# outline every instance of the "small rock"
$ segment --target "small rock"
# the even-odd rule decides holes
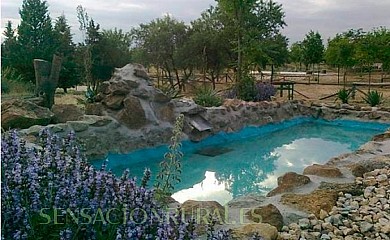
[[[377,175],[376,180],[379,182],[384,182],[388,180],[388,179],[387,175],[383,174],[382,174],[378,176]]]
[[[326,240],[330,239],[329,240],[332,238],[327,234],[322,234],[320,238],[321,239]]]
[[[364,184],[368,186],[373,186],[377,184],[376,178],[371,176],[370,177],[366,177],[363,181],[363,185]]]
[[[321,209],[320,211],[319,218],[322,220],[329,216],[328,212],[324,211],[326,210]]]
[[[347,192],[344,196],[346,197],[344,198],[351,199],[352,197],[352,195],[348,193]]]
[[[365,233],[369,231],[373,228],[374,225],[370,223],[366,222],[361,222],[360,225],[360,231],[363,233]]]
[[[347,228],[342,231],[344,236],[351,235],[354,233],[354,230],[350,228]]]
[[[287,240],[288,240],[292,239],[292,235],[288,233],[283,232],[282,234],[281,232],[281,238]]]
[[[304,219],[300,219],[298,225],[299,223],[299,227],[302,229],[306,229],[310,228],[311,224],[310,226],[310,220],[306,218],[302,218]]]

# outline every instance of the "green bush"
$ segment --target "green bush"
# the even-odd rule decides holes
[[[177,89],[172,87],[170,84],[164,83],[159,86],[156,87],[161,90],[165,95],[172,99],[183,97],[180,94],[180,90]]]
[[[1,82],[1,93],[4,94],[8,94],[10,91],[9,83],[8,81],[4,81],[4,78]]]
[[[377,90],[372,90],[374,91],[369,91],[367,95],[364,98],[363,96],[364,101],[370,105],[372,107],[374,107],[378,105],[382,102],[383,98],[383,94],[378,92]]]
[[[341,101],[344,104],[348,104],[349,99],[351,95],[351,92],[347,90],[344,88],[342,89],[340,89],[337,94],[337,99]]]
[[[256,95],[255,84],[255,80],[252,76],[248,75],[244,75],[240,82],[237,83],[237,86],[238,98],[245,101],[254,101]]]
[[[198,89],[195,96],[194,101],[199,105],[206,107],[216,107],[222,105],[222,98],[219,96],[218,95],[216,91],[211,88],[207,87],[202,88]]]

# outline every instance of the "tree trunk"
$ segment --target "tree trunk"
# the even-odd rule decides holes
[[[168,66],[168,64],[166,64],[166,72],[168,75],[168,80],[170,84],[172,89],[174,89],[174,83],[173,81],[171,72]]]
[[[242,9],[240,5],[237,11],[236,9],[236,19],[238,20],[238,24],[237,43],[237,49],[238,53],[237,58],[237,77],[236,81],[239,82],[241,81],[242,77],[242,36],[242,28],[241,30],[242,24]]]
[[[156,67],[157,75],[157,87],[160,87],[160,70],[158,66]]]
[[[319,85],[320,71],[320,65],[318,62],[317,67],[317,72],[318,70],[317,75],[317,82]]]
[[[337,76],[338,86],[340,83],[340,65],[337,66],[338,70],[338,74],[337,72],[338,76],[337,74],[338,78]]]
[[[346,86],[346,69],[344,68],[343,79],[343,83],[345,89]]]
[[[371,67],[369,70],[369,82],[368,91],[370,91],[371,85]]]
[[[182,86],[179,75],[178,71],[176,68],[174,69],[177,82],[179,90],[182,90]]]
[[[214,91],[216,88],[216,83],[215,80],[216,82],[216,77],[214,73],[215,72],[211,72],[211,75],[212,87]]]
[[[271,67],[271,80],[270,78],[271,84],[273,82],[274,70],[274,64],[272,64]]]

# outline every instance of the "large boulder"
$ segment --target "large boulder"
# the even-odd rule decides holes
[[[277,182],[278,182],[278,186],[267,194],[267,197],[269,197],[282,193],[288,192],[300,186],[302,186],[311,182],[309,177],[293,172],[288,172],[282,176],[278,177]]]
[[[215,201],[203,201],[187,200],[181,205],[181,209],[184,213],[186,218],[188,219],[195,218],[198,224],[203,224],[207,223],[208,216],[211,216],[215,218],[217,224],[223,224],[225,220],[225,208]]]
[[[103,101],[102,101],[105,106],[110,109],[117,110],[118,110],[124,107],[123,104],[123,102],[126,96],[125,95],[121,95],[109,94],[111,95],[107,95]]]
[[[231,230],[233,238],[235,239],[242,240],[253,239],[253,236],[256,235],[263,237],[266,240],[276,240],[278,237],[278,232],[276,228],[276,227],[269,225],[271,224],[263,223],[253,223],[251,224],[246,224],[237,228],[235,228]]]
[[[34,125],[47,125],[53,120],[54,114],[47,108],[39,106],[31,102],[26,100],[17,99],[15,100],[4,101],[1,106],[1,123],[3,129],[7,130],[11,128],[17,128],[21,129],[28,128]]]
[[[330,212],[333,206],[335,206],[338,196],[338,192],[334,190],[328,190],[325,189],[321,190],[316,190],[308,194],[296,194],[290,193],[282,195],[281,200],[282,203],[296,208],[303,211],[314,214],[319,218],[321,209]]]
[[[275,227],[280,231],[282,229],[283,225],[283,217],[280,212],[279,209],[272,204],[267,204],[269,205],[257,207],[247,212],[246,215],[248,219],[254,222],[261,223],[267,223]]]
[[[350,169],[350,170],[353,176],[358,177],[363,177],[364,174],[368,172],[372,171],[376,169],[380,169],[388,167],[390,167],[390,155],[378,155],[380,156],[376,156],[369,158],[365,159],[356,163],[353,163],[346,166]]]
[[[89,115],[93,115],[102,116],[104,115],[104,111],[105,109],[102,103],[98,102],[94,103],[87,103],[85,106],[85,114]]]
[[[140,64],[128,64],[122,68],[116,69],[111,79],[102,83],[99,87],[97,97],[97,101],[102,105],[87,108],[87,113],[92,114],[94,113],[98,115],[106,114],[115,118],[120,123],[124,125],[131,130],[135,130],[143,128],[148,128],[148,126],[168,126],[173,123],[177,113],[173,110],[175,106],[169,101],[172,100],[158,89],[154,87],[145,70]]]
[[[68,121],[76,121],[81,119],[84,115],[84,113],[80,108],[73,104],[57,104],[53,105],[51,110],[54,114],[54,122],[57,123],[65,123]]]
[[[325,165],[313,164],[313,165],[306,167],[303,172],[304,175],[314,175],[324,177],[328,177],[332,178],[341,177],[342,175],[341,171],[336,167]]]
[[[119,112],[117,116],[118,120],[126,126],[131,129],[135,129],[139,128],[143,126],[147,123],[147,121],[144,110],[139,99],[135,97],[131,96],[128,96],[124,101],[124,105],[125,107]]]
[[[362,185],[359,185],[354,182],[352,183],[337,183],[321,182],[319,187],[318,188],[318,189],[323,190],[330,190],[338,193],[341,192],[350,194],[354,196],[358,196],[362,194],[364,190]]]

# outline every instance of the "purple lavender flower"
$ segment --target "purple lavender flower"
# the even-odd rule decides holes
[[[120,178],[116,178],[112,173],[106,170],[106,163],[98,170],[94,169],[87,161],[75,139],[75,135],[71,132],[64,140],[46,130],[40,133],[40,149],[33,149],[27,148],[25,142],[13,131],[3,134],[1,152],[2,156],[1,195],[2,208],[3,234],[4,239],[48,238],[48,234],[60,239],[95,239],[99,238],[110,239],[194,239],[195,222],[183,222],[178,213],[175,217],[175,221],[161,221],[161,219],[168,219],[162,207],[155,199],[153,189],[148,189],[147,184],[151,175],[150,170],[146,169],[143,177],[141,186],[137,186],[135,177],[131,177],[127,169]],[[109,219],[121,224],[108,224],[107,221],[83,224],[88,219],[80,217],[81,209],[90,209],[84,213],[91,215],[91,219],[96,219],[98,208],[105,217],[111,208],[121,209],[118,211],[112,211]],[[63,225],[54,225],[54,211],[63,217],[58,219]],[[136,209],[132,215],[134,222],[129,220],[131,211]],[[46,214],[50,219],[43,217],[42,213]],[[156,217],[153,213],[157,213],[161,218]],[[127,209],[124,214],[122,209]]]

